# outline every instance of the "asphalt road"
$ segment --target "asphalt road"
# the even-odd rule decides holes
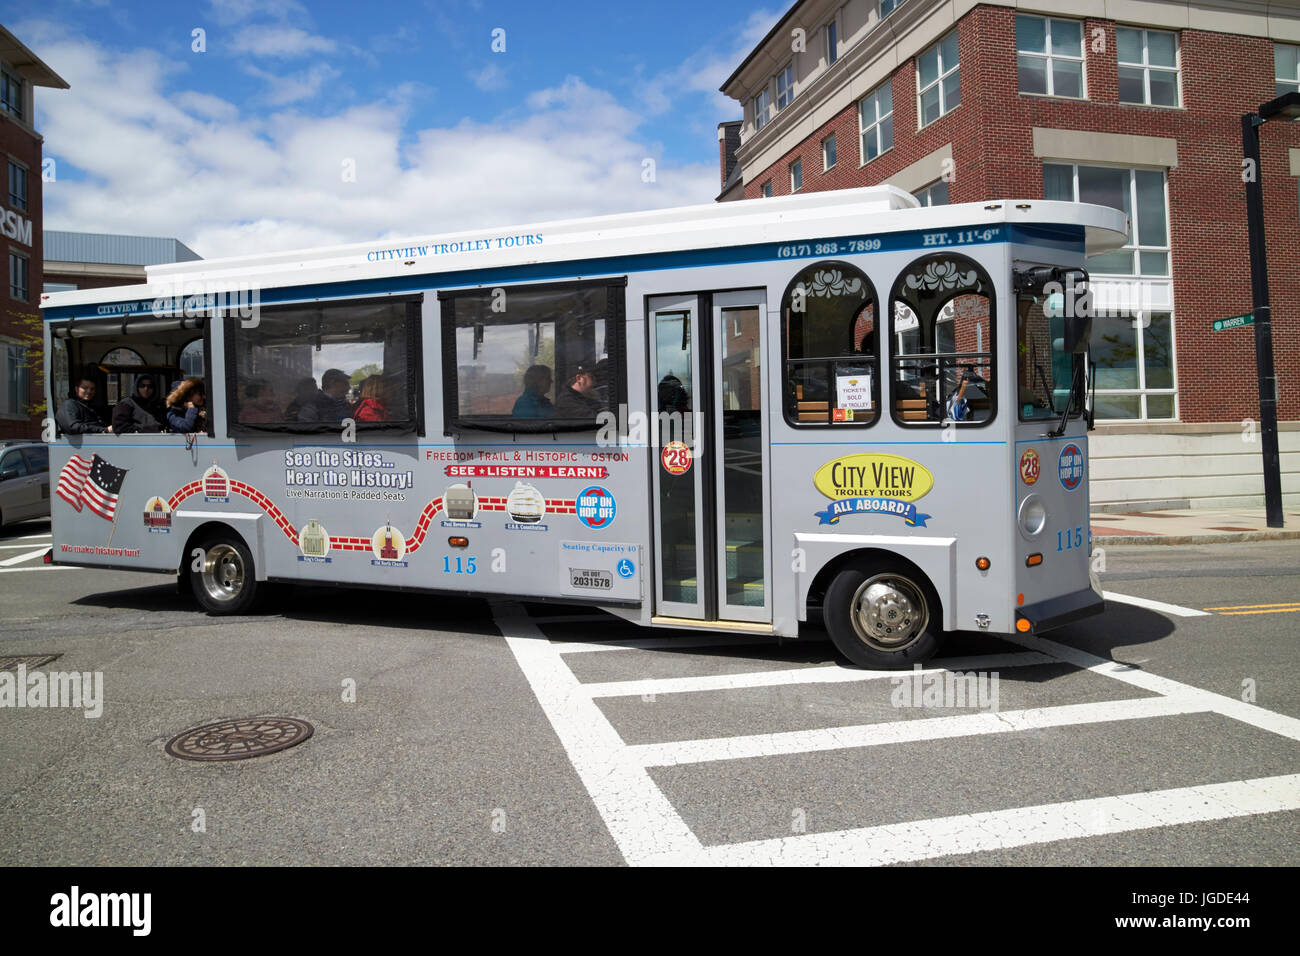
[[[103,672],[102,716],[68,708],[0,708],[0,864],[643,864],[659,862],[769,863],[1296,865],[1300,813],[1300,542],[1113,548],[1106,553],[1105,589],[1118,595],[1103,616],[1035,638],[1011,641],[971,634],[952,639],[938,664],[984,675],[998,706],[898,706],[903,683],[848,668],[814,631],[798,643],[641,630],[581,609],[342,590],[282,589],[260,616],[236,619],[206,617],[164,577],[134,573],[46,568],[32,555],[48,545],[48,523],[30,522],[0,534],[0,655],[60,654],[45,670]],[[209,721],[260,715],[292,716],[315,725],[313,738],[281,753],[244,761],[201,763],[172,758],[163,749],[174,734]]]

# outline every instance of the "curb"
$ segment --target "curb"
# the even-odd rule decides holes
[[[1269,530],[1178,535],[1093,535],[1092,542],[1094,547],[1104,547],[1108,545],[1193,545],[1271,540],[1287,540],[1300,539],[1300,530]]]

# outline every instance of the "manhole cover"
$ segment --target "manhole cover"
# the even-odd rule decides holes
[[[293,718],[273,717],[257,717],[219,721],[188,730],[174,737],[166,746],[167,753],[182,759],[219,761],[244,759],[277,752],[301,743],[311,737],[314,731],[313,726],[305,721]]]
[[[24,665],[28,668],[42,667],[61,657],[61,652],[56,654],[34,655],[0,656],[0,671],[9,670],[16,670],[19,665]]]

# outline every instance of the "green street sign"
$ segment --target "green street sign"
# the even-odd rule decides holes
[[[1253,325],[1254,321],[1253,313],[1248,313],[1243,315],[1239,315],[1214,321],[1212,325],[1213,330],[1217,331]]]

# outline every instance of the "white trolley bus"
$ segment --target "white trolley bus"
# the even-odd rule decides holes
[[[43,296],[49,407],[58,408],[86,376],[107,404],[128,397],[145,372],[165,387],[198,371],[206,383],[206,412],[187,432],[56,434],[52,447],[54,562],[178,574],[211,614],[246,612],[270,581],[580,601],[646,626],[716,629],[797,637],[801,622],[820,618],[841,652],[861,666],[906,667],[931,655],[944,632],[1039,632],[1103,609],[1089,565],[1086,312],[1074,298],[1086,286],[1085,257],[1124,245],[1129,224],[1118,210],[1034,199],[924,208],[900,189],[877,187],[152,267],[146,284]]]

